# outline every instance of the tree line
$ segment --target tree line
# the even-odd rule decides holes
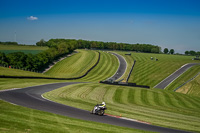
[[[51,47],[55,45],[59,42],[67,43],[77,47],[81,49],[81,48],[94,49],[99,49],[116,50],[134,51],[138,52],[155,53],[159,53],[161,52],[161,48],[158,46],[153,45],[149,44],[135,44],[121,43],[111,42],[93,41],[84,40],[66,39],[50,39],[50,40],[46,42],[43,39],[36,43],[37,46],[46,46]]]
[[[173,49],[168,50],[168,48],[165,48],[163,51],[164,54],[174,54],[175,52],[175,50]]]
[[[35,44],[38,46],[47,46],[50,48],[46,50],[35,55],[31,54],[26,54],[22,52],[16,52],[7,54],[0,52],[0,64],[5,66],[9,66],[17,68],[22,68],[28,70],[37,71],[41,71],[56,59],[72,52],[77,48],[82,49],[86,49],[84,48],[90,49],[119,50],[134,51],[138,52],[155,53],[160,53],[162,49],[158,46],[153,45],[149,44],[133,44],[121,43],[111,42],[91,41],[84,40],[66,39],[51,39],[48,41],[44,41],[44,39],[41,39],[40,41]],[[0,44],[9,45],[14,43],[2,43]],[[19,44],[14,44],[17,45]]]
[[[70,44],[62,42],[58,42],[56,45],[49,47],[50,48],[46,50],[35,55],[31,54],[26,54],[22,52],[16,52],[7,54],[0,52],[0,64],[3,66],[10,66],[15,68],[26,69],[24,70],[40,71],[44,70],[44,68],[48,66],[48,64],[53,62],[53,60],[70,53],[74,51],[77,47],[75,47]]]
[[[198,52],[191,50],[189,51],[185,51],[185,55],[198,56],[200,56],[200,51],[196,51]]]

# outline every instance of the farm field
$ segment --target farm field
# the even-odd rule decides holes
[[[22,52],[26,54],[37,54],[43,51],[48,49],[48,47],[31,46],[25,45],[26,46],[20,45],[4,45],[0,44],[0,52],[7,54],[17,52]]]
[[[29,45],[31,46],[27,45],[1,45],[0,43],[0,51],[3,50],[46,50],[49,48],[47,47],[43,47],[35,46]]]
[[[200,98],[196,97],[182,94],[158,89],[153,89],[149,90],[140,88],[116,86],[101,84],[89,83],[91,84],[78,84],[65,87],[49,92],[44,94],[45,97],[56,102],[83,109],[90,111],[94,105],[103,101],[107,102],[107,107],[109,108],[106,113],[120,116],[120,113],[124,117],[140,120],[152,123],[152,124],[167,127],[193,131],[200,132],[199,126],[200,118],[200,104],[199,106]]]
[[[191,63],[198,62],[200,61],[196,61],[192,60],[193,56],[174,55],[158,54],[144,53],[129,52],[130,53],[131,53],[131,56],[127,55],[124,54],[128,52],[120,52],[117,51],[116,53],[118,53],[124,56],[130,66],[130,64],[132,65],[134,60],[136,60],[136,63],[133,69],[132,73],[130,77],[129,82],[137,83],[139,85],[147,85],[151,87],[152,88],[175,71],[185,64],[187,63]],[[154,60],[151,60],[151,56],[152,58],[153,56]],[[155,61],[156,58],[159,61]],[[131,59],[132,57],[132,61]]]

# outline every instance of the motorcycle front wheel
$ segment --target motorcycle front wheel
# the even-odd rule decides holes
[[[98,113],[99,117],[100,116],[104,115],[104,110],[100,110]]]

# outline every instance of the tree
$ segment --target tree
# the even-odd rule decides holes
[[[47,42],[43,39],[40,40],[40,41],[35,44],[38,46],[47,46],[46,43]]]
[[[189,51],[185,51],[185,55],[189,55]]]
[[[169,51],[168,48],[165,48],[163,52],[166,54],[168,54]]]
[[[196,54],[196,52],[192,50],[188,52],[190,53],[189,54],[193,56],[197,55]]]
[[[159,49],[160,48],[156,47],[151,49],[151,53],[159,53]]]
[[[174,49],[170,49],[169,53],[172,54],[174,54],[175,50],[174,52]]]

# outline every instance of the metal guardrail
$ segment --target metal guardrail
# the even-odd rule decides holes
[[[174,88],[174,93],[176,91],[183,86],[194,79],[199,75],[200,75],[200,72],[192,78],[181,85],[175,89]]]
[[[133,70],[133,68],[136,62],[136,60],[134,60],[134,62],[128,76],[126,80],[127,83]]]

